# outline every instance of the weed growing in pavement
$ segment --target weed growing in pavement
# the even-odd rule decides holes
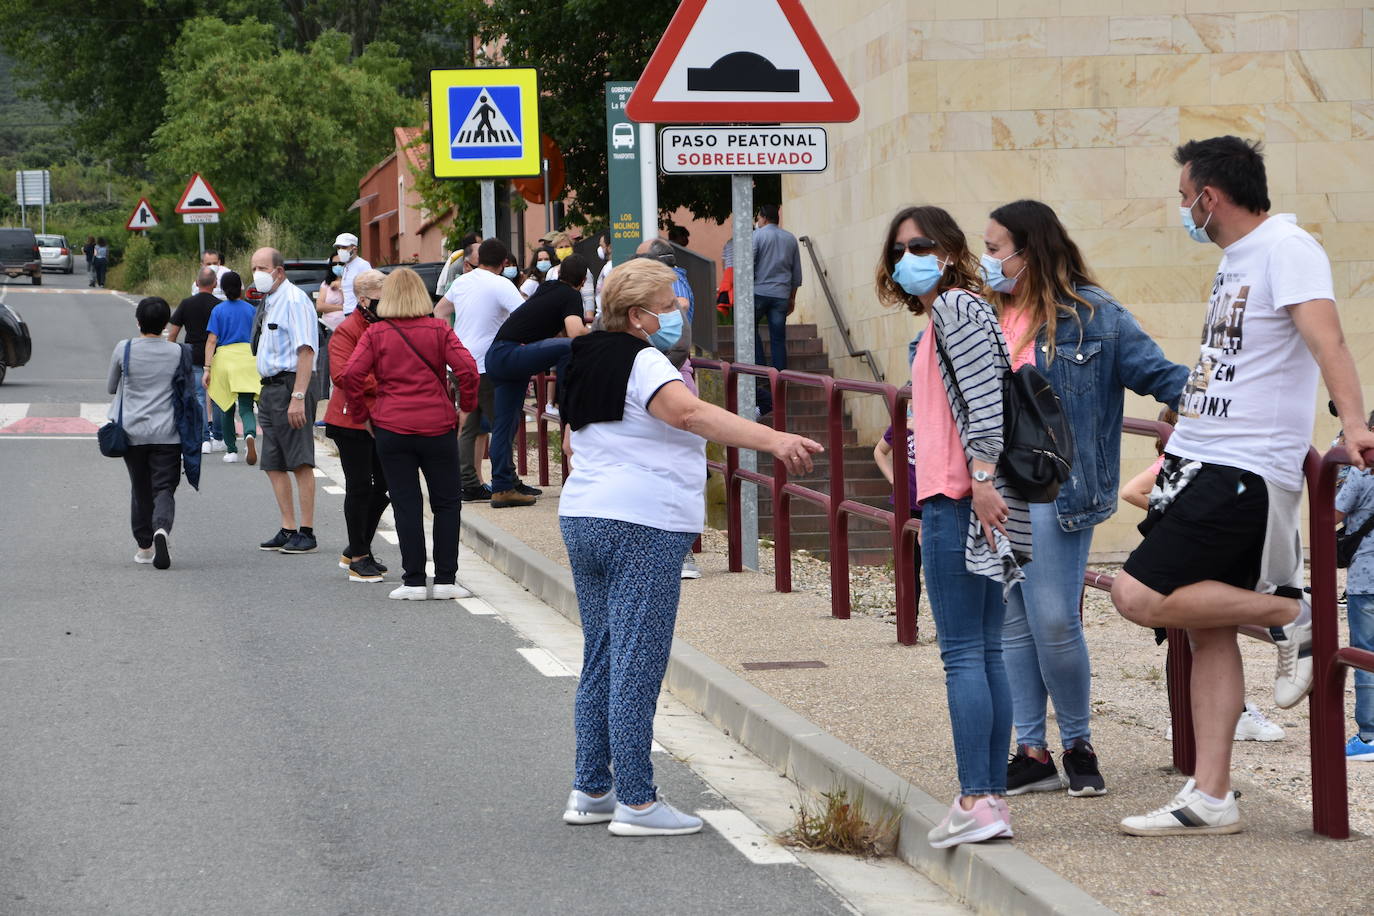
[[[777,838],[782,844],[814,851],[830,851],[867,857],[874,857],[889,854],[895,843],[898,815],[890,815],[875,823],[867,821],[862,815],[863,799],[862,793],[851,802],[846,789],[838,788],[822,795],[819,805],[803,795],[795,807],[797,815],[795,824]]]

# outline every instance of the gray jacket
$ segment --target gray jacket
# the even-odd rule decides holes
[[[174,401],[174,381],[181,359],[183,345],[159,339],[134,337],[131,344],[128,375],[124,375],[123,364],[126,341],[121,340],[114,348],[109,368],[107,390],[115,396],[106,415],[112,421],[118,419],[121,396],[123,400],[123,424],[132,445],[179,445],[181,441],[176,420]]]

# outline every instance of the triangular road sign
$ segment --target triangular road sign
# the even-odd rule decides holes
[[[175,212],[179,214],[196,213],[224,213],[224,206],[209,184],[200,174],[196,173],[192,177],[175,208]]]
[[[126,225],[126,229],[133,231],[147,230],[158,225],[159,220],[146,198],[141,198],[132,213]]]
[[[849,122],[858,118],[859,105],[799,0],[683,0],[638,82],[625,111],[633,121],[663,123],[726,123]]]

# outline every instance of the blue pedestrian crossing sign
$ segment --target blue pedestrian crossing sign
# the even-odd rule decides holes
[[[511,178],[541,175],[537,71],[531,68],[473,68],[431,71],[431,124],[433,139],[433,170],[436,178]]]

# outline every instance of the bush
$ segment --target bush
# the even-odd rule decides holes
[[[131,289],[142,285],[148,280],[154,256],[154,246],[147,238],[140,234],[133,238],[126,244],[121,261],[124,269],[121,278],[126,287]]]

